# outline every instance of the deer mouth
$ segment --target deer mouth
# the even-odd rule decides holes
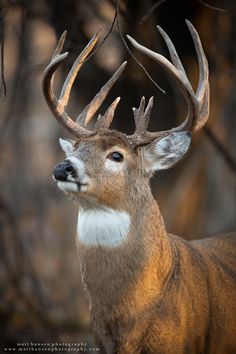
[[[80,182],[60,180],[56,180],[58,186],[62,191],[67,192],[78,192],[82,191],[83,187],[87,186],[87,184],[80,183]]]

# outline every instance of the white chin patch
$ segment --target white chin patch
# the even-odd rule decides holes
[[[58,186],[62,191],[67,192],[78,192],[79,190],[79,188],[77,184],[73,182],[68,182],[58,181]]]

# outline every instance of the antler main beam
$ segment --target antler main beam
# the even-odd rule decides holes
[[[61,124],[75,136],[78,137],[85,135],[90,135],[91,131],[85,129],[85,127],[100,107],[114,84],[118,79],[126,66],[127,62],[122,64],[111,78],[102,88],[99,92],[85,108],[75,121],[70,117],[66,111],[66,108],[69,100],[70,94],[73,84],[80,69],[84,62],[91,52],[98,41],[99,36],[98,32],[94,35],[88,44],[77,58],[72,67],[65,81],[58,100],[53,91],[53,76],[58,67],[62,64],[67,57],[68,52],[61,54],[64,44],[66,36],[66,30],[62,35],[52,57],[51,61],[45,70],[43,78],[43,92],[47,103],[53,114],[60,124]],[[100,124],[104,127],[108,128],[113,118],[116,107],[119,101],[118,97],[108,109],[104,116],[100,116]]]
[[[184,68],[172,42],[168,36],[161,27],[157,27],[165,42],[169,51],[172,62],[168,61],[165,57],[158,53],[154,52],[140,44],[131,37],[127,35],[127,37],[135,48],[156,61],[173,77],[182,91],[188,108],[188,113],[186,119],[180,126],[164,132],[157,132],[155,133],[147,132],[146,128],[147,124],[142,124],[144,130],[140,131],[140,126],[136,124],[136,128],[135,133],[128,138],[133,141],[133,144],[138,145],[147,143],[161,135],[179,131],[196,131],[203,127],[207,120],[209,115],[209,98],[208,63],[205,55],[202,46],[199,36],[196,30],[190,22],[187,19],[186,22],[193,40],[198,58],[199,70],[199,81],[196,95],[194,92],[185,72]],[[142,114],[141,120],[149,119],[149,115]]]

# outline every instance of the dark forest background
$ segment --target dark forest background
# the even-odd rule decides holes
[[[0,337],[2,346],[13,345],[22,341],[85,341],[92,344],[89,327],[88,302],[81,282],[75,246],[75,234],[77,207],[58,192],[51,176],[52,168],[64,158],[58,143],[58,137],[70,137],[51,115],[42,95],[41,85],[43,72],[50,59],[60,34],[67,28],[66,48],[70,53],[67,63],[57,74],[55,85],[59,87],[72,62],[98,28],[101,28],[101,40],[109,33],[115,14],[116,2],[107,0],[42,0],[32,1],[2,0],[0,24],[1,32],[0,168],[0,310],[1,326]],[[198,80],[198,71],[195,50],[184,19],[189,19],[198,30],[209,62],[211,95],[211,113],[206,128],[194,135],[191,150],[183,161],[174,169],[158,173],[152,180],[153,192],[161,208],[168,231],[181,235],[187,239],[199,238],[236,229],[236,20],[236,1],[232,0],[184,0],[180,1],[168,0],[156,1],[120,0],[120,22],[122,34],[127,33],[148,47],[169,57],[166,48],[156,28],[157,23],[170,35],[184,64],[192,84],[196,88]],[[156,63],[132,50],[158,84],[167,91],[165,95],[153,84],[127,50],[115,23],[112,31],[102,46],[83,67],[74,86],[69,111],[75,116],[89,101],[112,74],[122,61],[128,60],[128,67],[102,107],[102,113],[115,97],[122,96],[113,125],[114,128],[130,133],[134,127],[131,108],[138,105],[141,97],[154,95],[155,101],[149,130],[168,129],[181,122],[186,114],[184,102],[174,83]]]

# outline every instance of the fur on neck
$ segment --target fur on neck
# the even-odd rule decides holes
[[[88,209],[80,208],[78,215],[77,232],[77,236],[82,243],[87,246],[95,246],[114,247],[122,245],[126,241],[128,237],[130,228],[131,220],[130,215],[125,211],[121,211],[106,207],[101,208],[90,208]]]

